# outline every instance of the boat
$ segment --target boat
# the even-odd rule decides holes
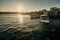
[[[40,18],[40,16],[35,14],[31,14],[30,17],[31,15],[31,19],[36,19]]]
[[[40,22],[43,23],[49,23],[49,17],[48,16],[43,14],[44,15],[40,15]]]

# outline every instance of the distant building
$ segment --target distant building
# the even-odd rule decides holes
[[[51,10],[49,11],[55,11],[59,8],[55,7],[53,7],[49,9]]]
[[[60,8],[58,8],[58,11],[60,11]]]

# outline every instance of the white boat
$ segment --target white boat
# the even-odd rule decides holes
[[[40,14],[40,22],[45,23],[49,23],[49,17],[46,15],[42,14],[41,16]]]

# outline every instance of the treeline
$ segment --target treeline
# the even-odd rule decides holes
[[[53,8],[48,9],[50,10],[44,9],[36,11],[26,12],[0,12],[0,14],[3,13],[14,13],[25,14],[29,14],[27,15],[31,14],[35,14],[40,15],[44,13],[45,12],[49,12],[47,13],[51,15],[55,15],[59,14],[60,16],[60,8],[56,7],[51,7]]]

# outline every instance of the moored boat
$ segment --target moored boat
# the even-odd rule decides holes
[[[35,14],[30,15],[31,17],[31,19],[36,19],[40,18],[40,16]]]

